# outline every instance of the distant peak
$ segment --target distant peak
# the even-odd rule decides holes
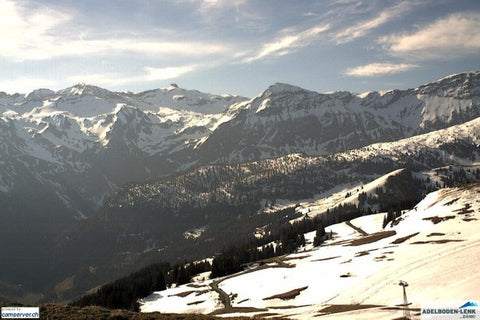
[[[180,89],[178,85],[176,83],[172,83],[165,89],[168,91],[170,91]]]
[[[453,74],[440,79],[434,82],[423,85],[415,89],[419,94],[434,94],[438,96],[444,96],[464,98],[474,96],[480,94],[480,71],[472,71]]]
[[[55,92],[49,89],[39,88],[41,89],[37,89],[29,93],[26,97],[27,100],[42,100],[51,97],[55,94]]]
[[[105,95],[111,93],[109,90],[96,86],[87,84],[83,82],[80,82],[71,87],[65,89],[60,91],[61,94],[66,94],[71,96],[88,94],[91,95],[98,96]]]
[[[308,92],[310,91],[296,86],[284,83],[276,83],[272,85],[262,94],[272,95],[270,94],[285,93],[291,93],[304,92]]]
[[[304,89],[303,88],[285,83],[283,83],[277,82],[268,89],[283,91],[308,91]]]
[[[456,73],[443,77],[436,81],[437,82],[447,81],[450,80],[458,78],[464,78],[471,77],[480,76],[480,71],[470,71],[466,72]]]

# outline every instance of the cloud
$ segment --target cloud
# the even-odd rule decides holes
[[[0,3],[0,12],[2,12],[2,19],[0,19],[0,54],[1,56],[22,60],[21,56],[26,56],[38,54],[38,49],[45,46],[47,44],[56,42],[55,30],[61,25],[71,20],[71,16],[63,12],[57,11],[47,8],[42,8],[26,16],[23,8],[16,3],[11,1],[3,0]]]
[[[11,94],[16,93],[28,93],[36,89],[41,88],[56,88],[59,84],[54,80],[37,77],[20,77],[20,78],[4,80],[0,80],[0,91],[4,91]],[[21,88],[22,92],[19,92],[19,88]]]
[[[131,76],[115,73],[98,73],[78,75],[67,77],[65,81],[72,83],[90,83],[98,86],[113,87],[117,87],[129,84],[158,81],[178,78],[183,75],[196,70],[198,66],[194,65],[185,65],[182,66],[158,68],[152,67],[143,67],[144,74]]]
[[[380,39],[380,42],[386,45],[387,49],[392,55],[417,59],[426,59],[458,56],[463,54],[480,53],[480,13],[456,13],[437,20],[430,24],[425,26],[410,34],[404,34],[387,36]]]
[[[366,65],[348,69],[345,73],[346,75],[358,77],[365,77],[380,76],[380,75],[396,73],[407,71],[418,67],[417,65],[411,64],[405,64],[377,63],[374,63]]]
[[[196,2],[199,2],[202,9],[220,8],[229,7],[239,7],[246,4],[247,0],[196,0]]]
[[[303,31],[302,32],[284,35],[278,38],[274,41],[269,43],[264,44],[261,49],[254,54],[247,57],[242,60],[245,62],[250,62],[271,56],[282,56],[291,53],[299,48],[304,47],[310,45],[313,41],[317,39],[318,35],[324,32],[329,29],[329,25],[324,25],[322,26],[316,26]]]
[[[97,86],[106,87],[115,87],[137,82],[145,78],[145,76],[137,76],[131,77],[120,74],[114,73],[93,73],[91,74],[81,74],[67,77],[64,81],[71,83],[85,83],[92,84]]]
[[[403,2],[391,8],[389,8],[379,13],[375,18],[361,21],[354,25],[342,30],[333,36],[333,38],[337,44],[342,44],[350,42],[362,37],[369,33],[372,30],[396,18],[399,18],[402,13],[410,9],[410,4],[407,2]]]
[[[184,65],[186,66],[174,67],[157,68],[149,67],[144,67],[145,71],[148,73],[144,80],[151,81],[164,80],[177,78],[182,75],[193,71],[196,67],[193,65]]]
[[[16,61],[35,60],[43,60],[61,57],[124,53],[135,53],[149,55],[155,55],[159,54],[177,56],[200,57],[229,53],[233,50],[224,44],[205,41],[171,41],[167,39],[116,37],[107,37],[97,38],[93,35],[88,36],[89,32],[85,30],[76,30],[76,32],[61,32],[61,30],[75,30],[74,18],[71,14],[61,11],[43,7],[30,12],[15,2],[7,0],[0,0],[0,11],[2,15],[0,22],[0,56]]]

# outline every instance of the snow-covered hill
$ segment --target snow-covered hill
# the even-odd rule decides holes
[[[307,245],[296,253],[260,264],[252,264],[241,273],[209,281],[207,273],[197,277],[194,283],[154,293],[141,301],[141,311],[146,312],[166,312],[215,313],[224,316],[235,315],[275,317],[287,317],[291,319],[310,319],[314,317],[350,319],[389,319],[402,317],[403,311],[398,305],[403,303],[402,287],[398,285],[400,280],[408,282],[407,293],[412,315],[419,318],[420,307],[432,301],[470,301],[478,296],[480,281],[477,267],[480,256],[480,236],[478,232],[480,217],[480,204],[478,200],[480,185],[476,183],[457,188],[443,189],[430,194],[414,208],[383,229],[382,224],[383,214],[371,215],[355,219],[350,222],[355,228],[344,223],[328,227],[327,232],[332,232],[334,237],[317,248],[312,247],[313,234],[306,234]]]
[[[145,183],[129,184],[119,189],[104,205],[111,210],[121,207],[137,208],[146,205],[173,209],[185,206],[204,207],[216,201],[233,205],[243,202],[254,201],[259,197],[273,197],[279,193],[293,204],[297,203],[300,191],[306,189],[311,193],[320,193],[320,197],[337,193],[336,198],[341,197],[350,202],[345,196],[346,191],[338,190],[341,184],[350,183],[357,184],[356,188],[392,171],[407,167],[413,168],[418,172],[424,171],[425,179],[434,173],[427,173],[437,168],[450,165],[471,166],[476,170],[480,157],[480,118],[444,129],[388,143],[379,143],[356,149],[325,156],[310,157],[298,154],[242,164],[207,166],[192,170],[184,174]],[[367,184],[362,192],[367,192],[379,182],[372,182],[372,187]],[[353,198],[357,198],[359,192],[350,192]],[[333,203],[325,203],[322,208],[327,209]],[[278,200],[283,198],[269,198],[266,200]],[[298,192],[290,192],[292,187]],[[250,188],[244,188],[247,183]]]

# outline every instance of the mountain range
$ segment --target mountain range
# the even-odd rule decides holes
[[[373,143],[394,141],[473,120],[479,116],[480,72],[470,72],[451,76],[415,89],[365,93],[358,95],[347,92],[321,94],[285,84],[275,84],[252,99],[229,95],[217,96],[179,88],[174,84],[165,89],[153,90],[136,94],[115,92],[83,84],[55,92],[45,89],[36,90],[24,96],[0,94],[0,132],[1,136],[0,191],[4,195],[25,194],[25,189],[40,188],[77,218],[85,217],[100,206],[109,194],[126,182],[141,181],[202,165],[213,163],[238,163],[278,157],[294,153],[303,153],[309,155],[324,155],[359,148]]]
[[[154,254],[184,232],[209,225],[204,235],[224,242],[229,233],[217,231],[228,222],[243,226],[247,217],[251,223],[242,236],[269,220],[257,213],[269,204],[273,207],[281,200],[293,203],[328,192],[343,184],[367,182],[401,168],[409,168],[409,177],[426,179],[445,166],[473,166],[480,157],[480,71],[456,74],[412,89],[357,94],[348,92],[319,93],[286,84],[274,84],[252,99],[233,95],[214,95],[179,88],[175,83],[166,88],[137,93],[109,91],[95,86],[80,84],[56,92],[41,88],[25,95],[0,93],[0,204],[3,223],[0,232],[4,240],[15,244],[2,247],[2,254],[13,258],[2,266],[0,282],[17,283],[29,277],[17,262],[40,263],[39,270],[31,271],[31,280],[39,273],[50,274],[64,267],[61,277],[89,270],[104,269],[95,281],[103,281],[114,263],[128,265],[127,260],[144,261],[155,259]],[[183,250],[167,251],[170,259],[183,258],[190,242],[186,241]],[[41,292],[48,282],[31,282],[26,285]],[[88,250],[100,243],[97,255]],[[97,259],[111,253],[102,263]],[[82,258],[82,268],[74,267]],[[446,183],[450,177],[440,173]],[[211,250],[225,244],[220,241]]]

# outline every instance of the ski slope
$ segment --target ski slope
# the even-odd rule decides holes
[[[312,245],[308,243],[299,252],[268,261],[265,265],[253,264],[243,272],[223,278],[211,280],[204,277],[197,278],[195,283],[155,293],[141,301],[141,312],[168,312],[213,313],[226,317],[233,316],[257,316],[274,317],[285,316],[291,319],[311,319],[315,317],[330,319],[388,319],[399,318],[403,314],[398,305],[403,303],[402,288],[397,284],[401,279],[408,282],[407,292],[413,315],[418,317],[422,304],[434,301],[471,301],[479,298],[480,276],[478,265],[480,258],[480,183],[457,188],[443,189],[430,194],[413,209],[403,214],[394,226],[390,223],[382,230],[383,213],[351,220],[351,224],[369,234],[365,236],[344,223],[330,226],[326,231],[332,231],[334,238],[324,243],[321,247],[310,249]],[[231,306],[226,308],[222,302],[218,291],[213,290],[214,285],[229,296]],[[312,234],[306,234],[307,242],[313,239]]]

